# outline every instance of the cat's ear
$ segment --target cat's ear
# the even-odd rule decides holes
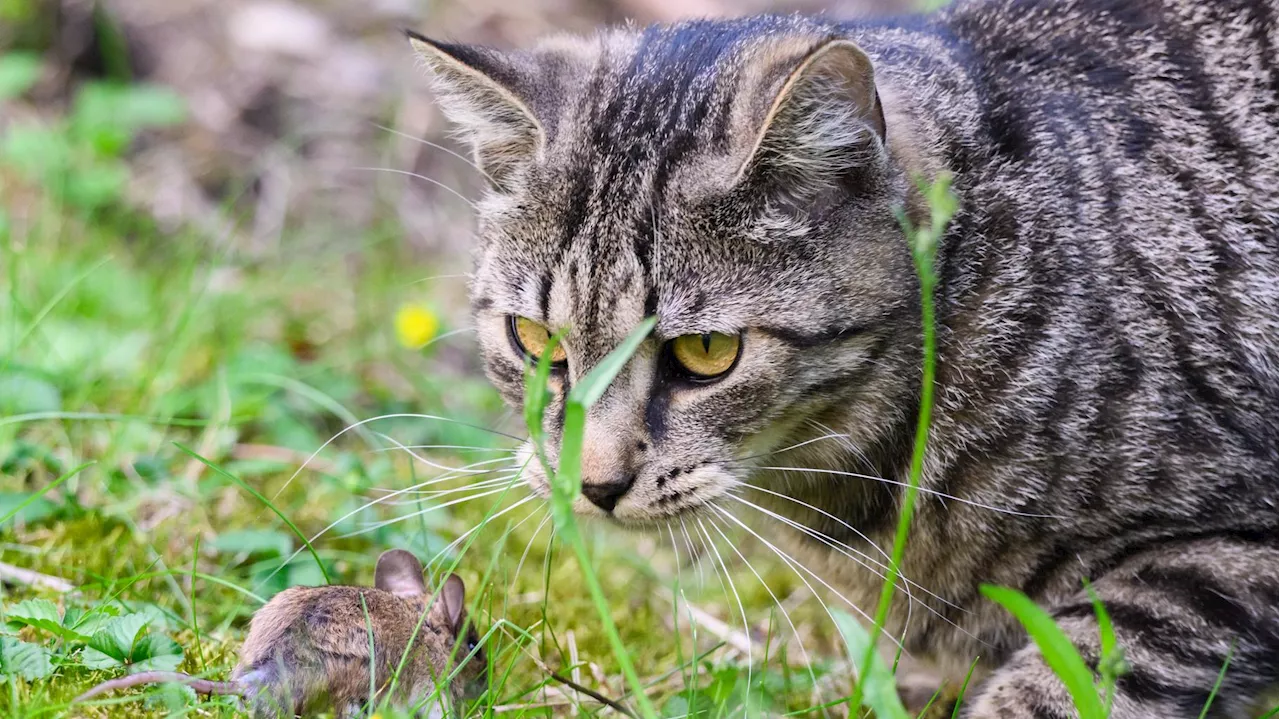
[[[471,143],[477,166],[499,190],[510,191],[512,179],[521,168],[535,158],[544,140],[544,132],[528,103],[519,93],[522,71],[519,62],[493,49],[434,41],[411,32],[406,32],[413,48],[426,65],[437,97],[446,116],[459,127],[463,136]]]
[[[775,66],[759,73],[760,83],[755,89],[756,96],[740,116],[744,124],[743,137],[750,145],[738,172],[738,180],[752,175],[797,193],[828,187],[853,170],[867,168],[882,158],[886,131],[884,115],[876,87],[872,62],[855,42],[832,38],[800,55],[785,44],[774,51],[764,50],[765,62]],[[776,73],[779,61],[784,73]]]

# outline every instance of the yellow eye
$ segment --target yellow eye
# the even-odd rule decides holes
[[[672,356],[681,368],[698,379],[711,379],[727,373],[734,365],[740,352],[741,344],[740,336],[734,336],[714,332],[702,334],[679,336],[671,342]]]
[[[524,317],[511,316],[510,335],[520,351],[529,356],[533,362],[537,362],[546,350],[552,335],[546,327]],[[557,344],[551,356],[551,362],[555,365],[563,365],[567,360],[567,354],[562,344]]]

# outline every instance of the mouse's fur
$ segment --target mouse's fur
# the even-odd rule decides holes
[[[441,716],[484,683],[485,659],[474,629],[469,627],[464,606],[465,590],[462,580],[451,574],[434,597],[423,580],[423,565],[409,552],[391,549],[378,558],[374,588],[345,586],[295,587],[281,592],[255,614],[230,682],[213,682],[178,673],[149,672],[106,682],[77,698],[76,702],[116,689],[160,681],[184,683],[201,693],[238,694],[245,699],[254,717],[293,716],[330,708],[340,717],[352,715],[369,702],[372,687],[375,701],[389,699],[392,704]],[[445,690],[436,692],[460,660],[466,662]]]

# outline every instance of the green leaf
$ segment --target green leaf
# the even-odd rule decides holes
[[[0,675],[19,676],[29,680],[46,678],[53,673],[50,650],[42,646],[25,642],[9,637],[0,637]]]
[[[872,709],[877,719],[909,719],[909,715],[904,707],[898,694],[892,673],[879,654],[873,651],[870,663],[864,664],[864,675],[859,678],[859,685],[862,689],[861,700],[864,707]],[[872,643],[870,636],[862,625],[851,616],[838,610],[833,610],[832,615],[843,638],[851,661],[856,666],[863,661]]]
[[[80,634],[65,626],[57,608],[51,601],[43,599],[28,599],[14,605],[6,610],[6,621],[13,626],[29,626],[49,633],[56,637],[77,641],[87,641],[88,637]]]
[[[80,656],[80,663],[87,668],[100,670],[111,669],[124,666],[124,662],[113,657],[107,655],[91,647],[86,647]]]
[[[130,658],[130,673],[154,670],[176,671],[183,661],[183,649],[178,643],[169,637],[161,634],[150,634],[141,638],[135,646]]]
[[[89,639],[90,647],[122,663],[128,662],[132,654],[134,646],[149,624],[150,618],[138,612],[114,618],[108,622]]]
[[[40,59],[37,55],[29,53],[8,53],[0,56],[0,101],[10,99],[21,95],[31,88],[39,78],[41,67]]]
[[[90,637],[117,615],[112,607],[99,606],[93,610],[89,611],[74,607],[67,608],[63,618],[63,627],[82,637],[81,641],[87,642]]]
[[[563,336],[562,332],[552,336],[532,372],[526,370],[524,411],[526,424],[536,445],[540,448],[543,435],[543,416],[552,396],[547,386],[552,364],[551,359]]]
[[[277,530],[242,530],[227,532],[219,535],[209,544],[219,552],[234,553],[261,554],[273,556],[287,556],[293,552],[293,543],[291,535]]]
[[[620,344],[575,384],[567,400],[588,408],[601,398],[610,384],[635,353],[641,344],[651,333],[657,322],[657,317],[650,317],[641,322]]]
[[[982,593],[1005,608],[1021,623],[1039,649],[1045,661],[1067,688],[1079,713],[1081,719],[1105,719],[1106,714],[1094,683],[1094,676],[1075,647],[1066,635],[1054,622],[1052,617],[1024,594],[1014,589],[983,584],[981,588]]]

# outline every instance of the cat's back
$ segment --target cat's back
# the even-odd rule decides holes
[[[1277,424],[1277,123],[1276,7],[1265,0],[962,0],[913,32],[933,52],[923,61],[893,46],[893,33],[867,35],[880,78],[908,90],[938,152],[954,172],[962,208],[943,247],[942,280],[951,299],[941,320],[953,328],[940,381],[955,388],[956,406],[944,402],[944,415],[963,413],[966,401],[985,404],[985,425],[1034,427],[1040,435],[1029,456],[1119,456],[1127,460],[1088,470],[1080,458],[1048,471],[1065,476],[1100,470],[1165,488],[1193,497],[1226,496],[1243,491],[1275,499]],[[941,81],[930,70],[942,57],[955,70]],[[990,367],[1014,381],[994,384],[981,378]]]

